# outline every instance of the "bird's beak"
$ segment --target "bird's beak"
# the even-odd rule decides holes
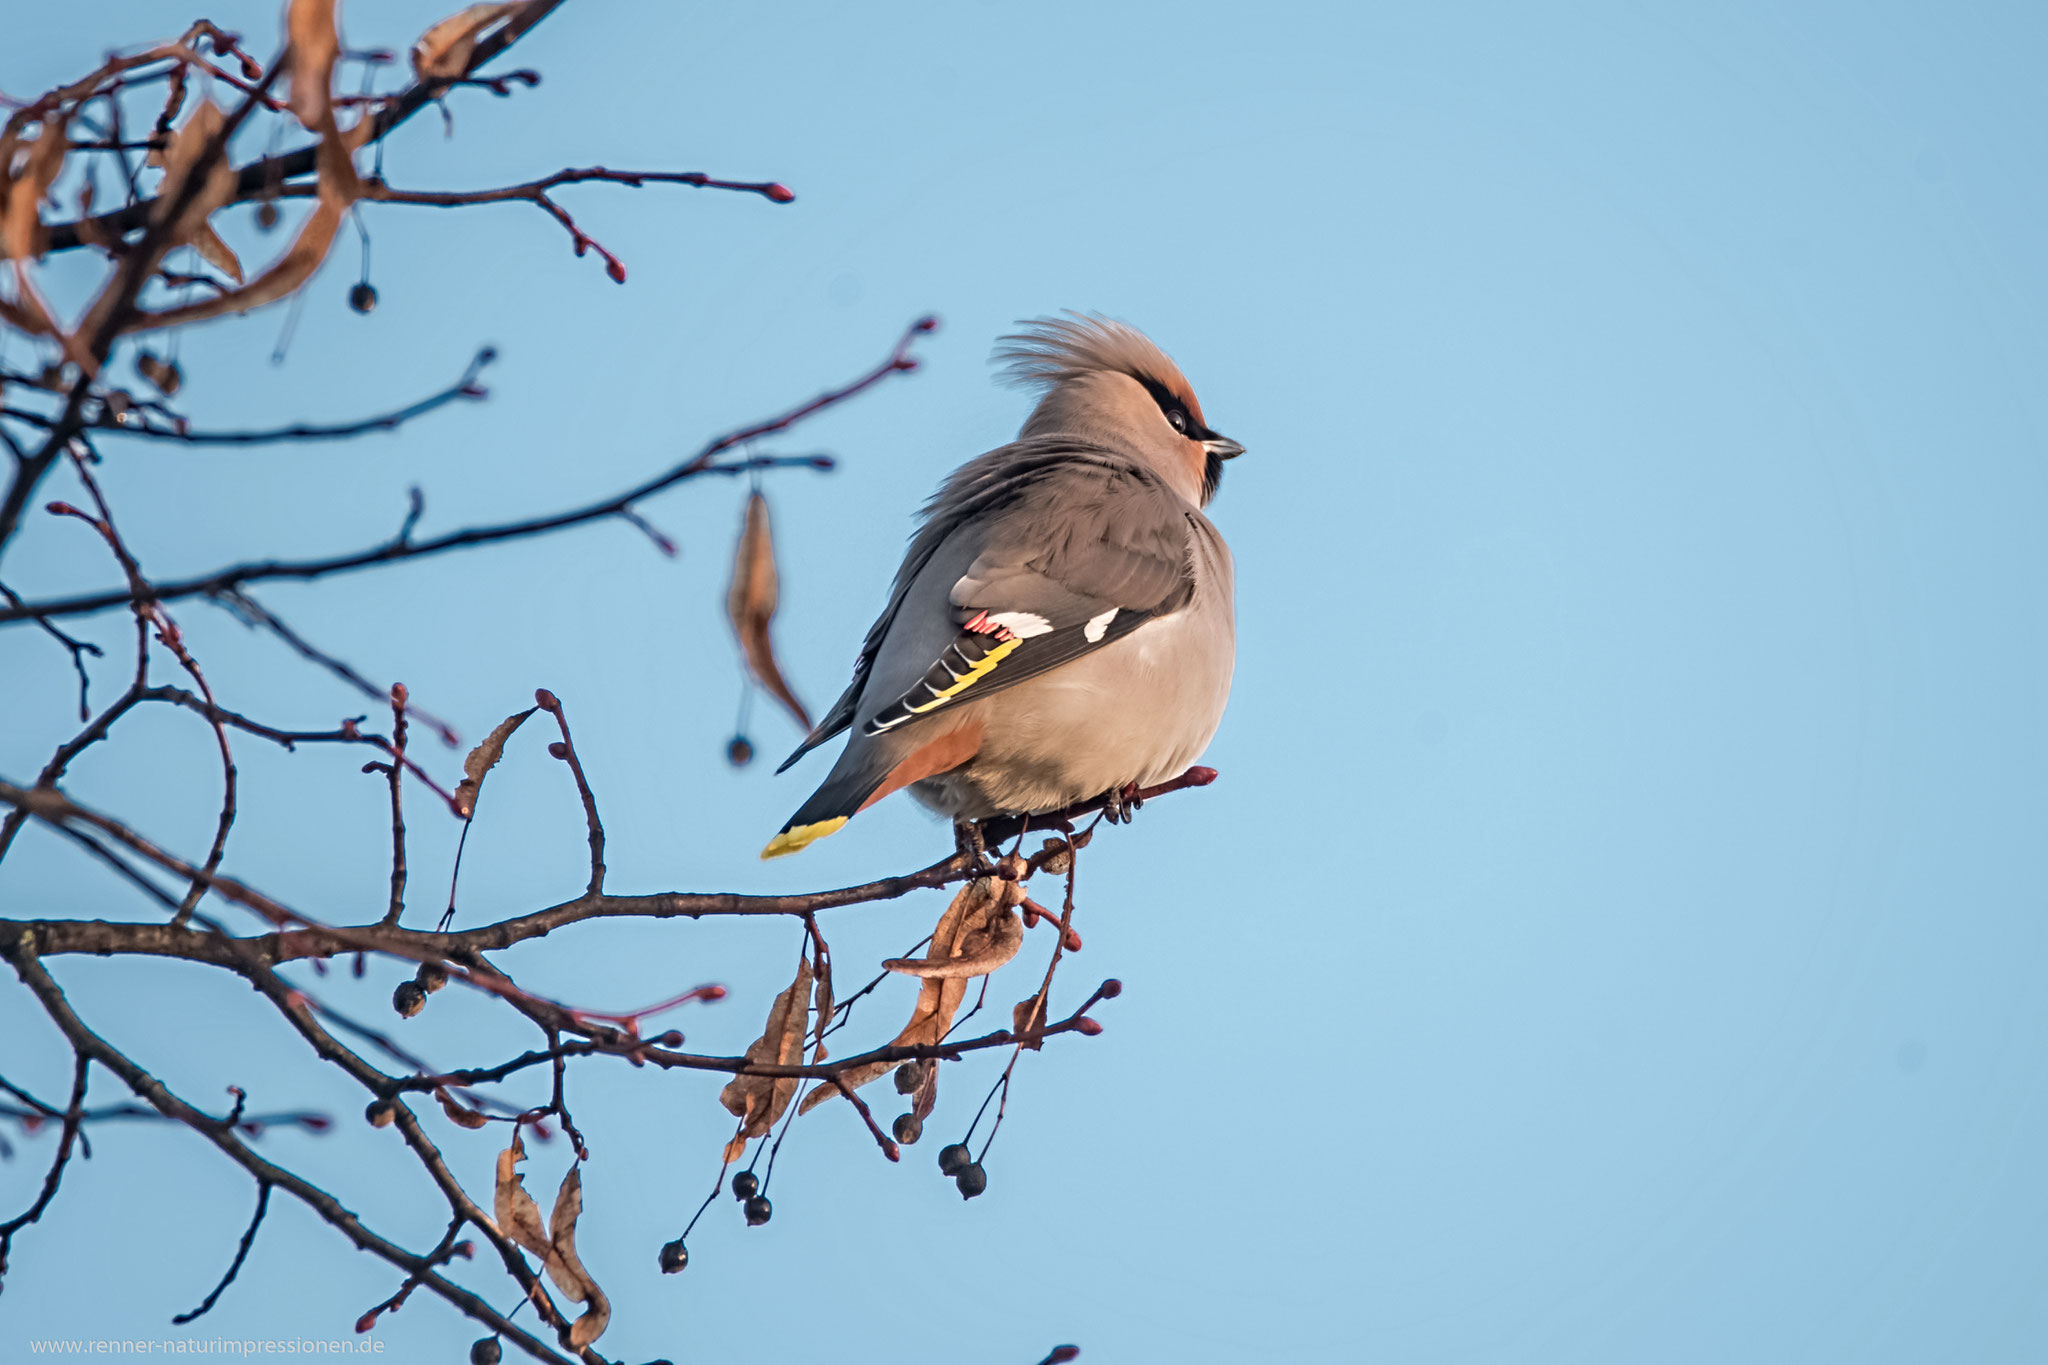
[[[1220,459],[1230,459],[1244,453],[1245,447],[1235,440],[1220,436],[1211,436],[1203,441],[1205,451],[1210,455]]]

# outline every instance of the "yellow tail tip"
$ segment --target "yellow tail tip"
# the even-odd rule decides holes
[[[815,823],[791,828],[778,833],[761,852],[760,857],[767,860],[798,852],[817,840],[835,833],[847,823],[849,817],[839,816]]]

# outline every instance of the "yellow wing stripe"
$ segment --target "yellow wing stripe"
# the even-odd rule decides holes
[[[808,825],[794,827],[777,834],[763,850],[760,856],[764,861],[800,851],[812,843],[836,832],[848,823],[849,817],[839,816]]]
[[[1021,636],[999,643],[953,683],[924,703],[906,707],[912,714],[921,714],[937,707],[964,691],[992,671],[1001,660],[1023,643]]]

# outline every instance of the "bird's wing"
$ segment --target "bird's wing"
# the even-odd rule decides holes
[[[930,638],[932,622],[909,622],[896,631],[907,596],[937,557],[948,565],[973,562],[960,583],[985,583],[989,598],[984,604],[954,595],[955,623],[979,663],[978,642],[1010,643],[963,627],[979,612],[1027,611],[1057,626],[1058,639],[1034,637],[1033,648],[1013,650],[996,684],[993,664],[961,691],[984,695],[1070,659],[1180,605],[1173,597],[1188,570],[1186,506],[1155,477],[1108,450],[1066,438],[1032,438],[988,453],[959,468],[935,495],[896,575],[890,599],[866,635],[850,684],[778,772],[852,725],[889,636]],[[1099,639],[1089,637],[1090,624],[1115,606],[1118,615],[1103,622]],[[943,643],[925,662],[936,668],[953,650]],[[1076,632],[1072,615],[1085,606]]]
[[[956,529],[947,542],[946,562],[968,562],[946,593],[951,638],[938,622],[897,622],[906,649],[921,651],[915,659],[894,659],[881,672],[901,684],[908,662],[916,679],[867,718],[861,732],[872,736],[963,701],[992,695],[1115,641],[1146,622],[1186,607],[1194,592],[1190,510],[1184,501],[1150,473],[1119,462],[1080,459],[1045,465],[1013,489],[1007,498]],[[898,629],[890,630],[881,643],[881,652],[892,650]]]

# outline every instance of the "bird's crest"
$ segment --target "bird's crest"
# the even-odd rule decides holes
[[[1103,316],[1069,311],[1065,317],[1035,319],[1020,323],[1021,331],[1001,338],[992,358],[1003,381],[1023,388],[1044,390],[1087,373],[1101,371],[1126,374],[1156,393],[1161,390],[1184,406],[1199,424],[1203,419],[1200,406],[1187,379],[1170,358],[1139,330]]]

